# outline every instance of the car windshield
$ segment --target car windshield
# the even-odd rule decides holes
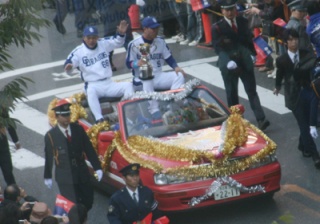
[[[188,96],[180,100],[140,100],[125,104],[124,107],[124,122],[126,134],[128,137],[134,135],[157,137],[162,137],[210,127],[221,125],[223,121],[225,121],[228,116],[228,112],[220,103],[216,98],[207,91],[203,89],[196,89]],[[153,111],[152,115],[149,111]]]

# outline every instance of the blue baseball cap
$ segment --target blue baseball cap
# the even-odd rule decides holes
[[[85,28],[83,32],[83,36],[98,36],[98,29],[94,26],[89,26],[85,27]]]
[[[155,17],[148,16],[146,17],[142,20],[142,27],[145,28],[153,28],[151,29],[159,27],[160,25],[157,21]]]

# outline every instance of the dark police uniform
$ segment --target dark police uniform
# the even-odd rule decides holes
[[[68,141],[64,134],[59,128],[58,125],[54,127],[45,134],[45,162],[44,179],[52,179],[52,175],[53,159],[55,162],[55,179],[58,185],[61,195],[74,202],[84,204],[89,211],[91,209],[93,202],[93,188],[90,181],[90,173],[85,161],[85,155],[90,162],[94,170],[100,170],[101,166],[96,153],[83,127],[76,123],[70,123],[71,137],[71,141]]]
[[[15,184],[16,182],[13,173],[13,166],[11,157],[9,143],[8,145],[8,140],[5,127],[0,127],[0,166],[5,180],[7,184],[8,185]],[[8,125],[7,129],[11,137],[13,142],[15,143],[19,141],[18,136],[14,127]],[[6,108],[1,108],[1,112],[0,116],[5,119],[9,119],[9,115],[8,110],[4,109]]]
[[[13,184],[15,183],[15,179],[13,173],[13,167],[11,157],[10,150],[7,137],[6,134],[0,132],[0,166],[5,180],[7,184],[8,185]],[[4,132],[5,132],[5,128],[2,128],[0,127],[3,131]]]
[[[264,112],[261,106],[259,97],[256,91],[256,82],[254,74],[254,67],[251,55],[255,56],[256,52],[253,44],[252,33],[248,27],[248,20],[241,16],[235,16],[237,31],[234,31],[224,17],[216,23],[212,25],[212,43],[215,50],[219,56],[218,65],[223,77],[225,87],[227,96],[228,107],[239,104],[238,89],[238,82],[239,77],[243,83],[244,87],[249,99],[250,105],[255,115],[259,128],[264,129],[270,124],[265,118]],[[223,0],[219,2],[221,8],[228,9],[235,7],[235,0]],[[229,70],[226,65],[231,61],[236,62],[238,68],[234,70]]]
[[[108,209],[108,213],[107,217],[110,224],[131,224],[134,222],[143,220],[148,214],[152,212],[152,221],[160,217],[160,213],[157,208],[158,202],[154,198],[153,192],[148,188],[144,186],[140,186],[137,188],[139,197],[138,204],[136,203],[126,187],[120,190],[113,194],[110,200],[110,204]],[[125,176],[130,173],[139,172],[139,164],[131,164],[119,171]]]
[[[294,17],[291,15],[290,19],[287,24],[286,27],[286,29],[294,29],[298,31],[299,35],[299,48],[302,49],[307,49],[311,52],[313,51],[313,47],[311,43],[310,39],[306,31],[306,24],[304,24],[304,19],[301,19]],[[307,11],[306,7],[301,4],[301,1],[293,0],[286,0],[286,3],[290,10],[292,11],[296,11],[305,12]]]

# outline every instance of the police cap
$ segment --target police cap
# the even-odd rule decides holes
[[[218,2],[222,10],[223,9],[227,9],[235,7],[236,5],[237,0],[219,0]]]
[[[70,114],[70,108],[71,104],[68,100],[64,99],[60,99],[62,100],[59,100],[54,108],[51,109],[54,110],[56,114]]]
[[[140,164],[136,163],[132,163],[134,164],[130,164],[120,170],[120,173],[124,176],[131,174],[139,174],[139,172]]]
[[[307,8],[303,6],[302,2],[300,1],[302,0],[286,0],[286,3],[290,10],[306,11],[307,11]]]

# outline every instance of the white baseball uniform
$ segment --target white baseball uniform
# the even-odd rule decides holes
[[[147,42],[148,44],[148,40],[146,40],[141,36],[140,36],[129,43],[126,60],[127,67],[132,69],[133,74],[135,82],[142,81],[143,86],[143,90],[149,92],[155,89],[167,90],[180,88],[185,82],[184,77],[180,72],[178,75],[173,71],[169,72],[163,72],[162,70],[165,60],[173,69],[178,66],[176,62],[173,58],[170,50],[165,42],[163,38],[157,37],[153,40],[151,44],[149,58],[148,58],[153,70],[154,79],[150,80],[140,80],[139,77],[140,72],[140,68],[132,66],[132,63],[135,61],[140,60],[141,56],[139,49],[140,44]]]
[[[126,82],[115,82],[111,81],[112,73],[111,65],[109,61],[109,53],[115,49],[123,46],[124,42],[124,36],[117,35],[116,37],[108,39],[104,38],[98,39],[97,46],[93,49],[88,48],[85,43],[83,43],[75,48],[69,55],[65,63],[65,65],[69,63],[73,64],[73,68],[77,68],[80,70],[82,79],[85,83],[85,88],[89,105],[92,112],[96,120],[103,118],[99,101],[99,97],[119,97],[123,96],[126,97],[130,96],[133,92],[133,88],[132,83]]]

